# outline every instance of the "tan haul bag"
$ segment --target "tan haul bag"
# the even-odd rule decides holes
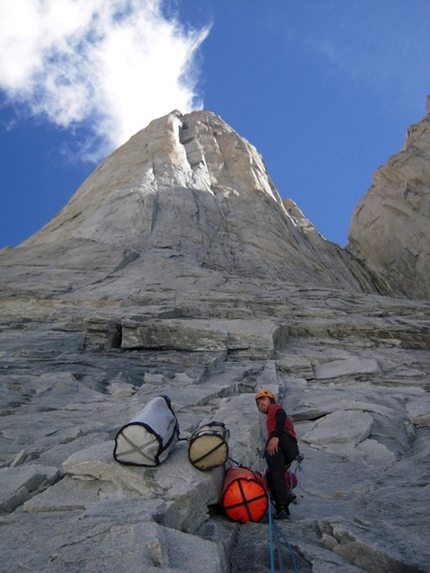
[[[229,432],[222,422],[210,422],[198,428],[194,432],[189,440],[188,456],[191,463],[199,470],[209,470],[224,465],[228,458],[228,446]]]

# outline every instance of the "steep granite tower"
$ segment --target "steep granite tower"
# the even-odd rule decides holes
[[[349,232],[347,251],[364,262],[366,266],[388,282],[396,293],[414,299],[430,299],[430,95],[427,100],[428,115],[421,121],[408,129],[406,140],[400,153],[391,157],[387,163],[378,169],[374,175],[372,186],[360,201],[354,211]]]
[[[388,292],[386,287],[334,243],[324,240],[311,225],[307,227],[288,211],[273,185],[261,157],[254,147],[236,133],[217,116],[209,112],[195,112],[185,115],[174,112],[154,121],[101,163],[60,212],[43,228],[11,252],[3,252],[0,265],[8,267],[6,282],[43,290],[49,282],[51,291],[73,293],[79,288],[79,295],[114,297],[126,287],[129,293],[138,294],[157,284],[172,283],[169,277],[214,274],[229,277],[246,277],[267,282],[329,286],[368,292]],[[19,280],[24,272],[27,281]]]

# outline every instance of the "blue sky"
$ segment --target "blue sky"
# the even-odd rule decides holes
[[[196,107],[213,111],[257,148],[280,195],[293,200],[324,237],[344,247],[353,208],[370,187],[373,172],[401,149],[408,126],[424,118],[426,97],[430,92],[430,2],[423,0],[156,0],[0,0],[0,247],[15,246],[46,224],[65,204],[102,158],[154,119],[177,108],[185,113]]]

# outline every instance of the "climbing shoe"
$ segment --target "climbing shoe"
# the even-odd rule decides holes
[[[274,516],[274,519],[278,520],[282,520],[289,519],[290,515],[290,513],[287,505],[284,507],[280,507],[277,511]]]

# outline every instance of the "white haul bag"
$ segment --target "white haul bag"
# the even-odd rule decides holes
[[[179,438],[179,429],[178,422],[169,397],[165,395],[161,395],[154,398],[127,424],[120,429],[115,438],[114,459],[122,464],[153,467],[162,463],[167,457]]]

